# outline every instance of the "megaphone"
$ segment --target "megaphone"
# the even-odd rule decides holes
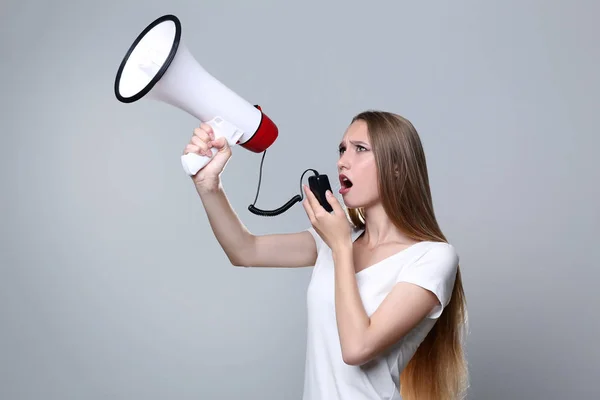
[[[127,51],[118,68],[114,84],[115,98],[124,103],[131,103],[143,98],[149,98],[175,106],[211,126],[216,138],[225,137],[230,146],[238,145],[254,153],[265,153],[278,137],[278,127],[262,110],[260,106],[251,104],[226,86],[204,69],[192,55],[182,40],[182,28],[180,20],[174,15],[168,14],[155,19],[138,35]],[[325,197],[325,191],[331,188],[326,175],[320,175],[314,169],[307,169],[314,172],[315,176],[309,177],[310,188],[325,208],[332,210]],[[193,176],[207,164],[211,158],[193,153],[189,153],[181,156],[182,167],[188,175]],[[281,214],[296,202],[302,200],[302,196],[297,195],[277,210],[261,210],[250,204],[249,210],[255,214],[269,216]],[[213,155],[219,150],[211,148]]]
[[[118,69],[114,88],[117,99],[125,103],[130,103],[145,97],[161,101],[181,109],[212,126],[217,139],[223,135],[231,146],[238,145],[253,152],[261,153],[271,146],[278,136],[278,128],[259,106],[254,106],[231,90],[210,74],[197,62],[181,39],[181,22],[175,15],[164,15],[151,23],[140,33],[128,50]],[[187,175],[194,175],[210,161],[210,157],[190,153],[182,156],[182,165]],[[213,148],[213,155],[217,150]]]

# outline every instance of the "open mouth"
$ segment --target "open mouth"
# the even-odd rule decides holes
[[[345,176],[340,176],[340,183],[343,189],[344,188],[348,188],[352,187],[353,183]]]

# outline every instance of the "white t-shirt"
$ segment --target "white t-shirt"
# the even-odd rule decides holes
[[[433,292],[442,304],[437,307],[407,335],[387,351],[365,365],[359,366],[348,365],[343,361],[336,322],[334,292],[334,268],[331,250],[311,226],[308,230],[314,236],[318,251],[318,255],[307,291],[307,341],[303,400],[371,400],[378,399],[401,400],[399,392],[399,376],[450,300],[458,264],[458,256],[453,246],[447,243],[423,241],[396,253],[356,274],[359,291],[367,314],[371,316],[397,282],[409,282],[423,287]],[[365,229],[352,229],[352,242],[358,238]]]

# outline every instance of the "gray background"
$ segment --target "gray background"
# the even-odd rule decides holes
[[[299,176],[308,167],[335,177],[336,146],[352,115],[368,107],[395,111],[411,119],[421,134],[428,159],[436,211],[442,227],[460,253],[471,323],[468,347],[472,384],[469,399],[588,399],[600,397],[597,381],[600,372],[598,268],[599,181],[597,123],[600,100],[598,2],[519,1],[487,2],[361,2],[171,1],[43,1],[4,0],[0,11],[1,95],[0,112],[1,241],[0,260],[0,399],[299,399],[302,391],[305,343],[305,292],[311,269],[241,269],[231,267],[213,235],[192,184],[181,169],[180,155],[198,121],[177,109],[147,100],[127,106],[116,101],[112,91],[115,72],[129,44],[148,23],[162,14],[174,13],[182,19],[185,42],[205,69],[252,103],[260,103],[279,126],[281,135],[266,156],[258,207],[276,208],[299,192]],[[230,200],[245,225],[254,233],[294,232],[310,226],[300,203],[281,216],[269,220],[249,213],[246,208],[255,198],[260,156],[237,148],[222,178]]]

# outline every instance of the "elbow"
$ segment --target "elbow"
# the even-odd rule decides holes
[[[240,242],[240,245],[235,247],[234,249],[230,249],[227,253],[228,258],[231,264],[236,267],[246,267],[251,266],[255,264],[254,260],[256,260],[256,245],[255,236],[251,234],[248,234],[243,242]]]
[[[225,253],[227,256],[232,266],[237,267],[246,267],[252,265],[254,257],[253,243],[247,245],[240,248],[236,248],[235,251],[231,250]]]
[[[349,350],[342,351],[342,358],[344,363],[348,365],[355,366],[361,366],[367,363],[371,358],[367,352],[362,350],[356,349],[351,349],[353,350],[347,349]]]
[[[232,266],[237,267],[242,267],[246,266],[246,262],[245,264],[241,259],[232,257],[228,257],[229,260]]]
[[[243,257],[242,257],[238,254],[233,254],[230,252],[225,252],[225,255],[232,266],[238,267],[243,266],[244,262],[243,261]]]

